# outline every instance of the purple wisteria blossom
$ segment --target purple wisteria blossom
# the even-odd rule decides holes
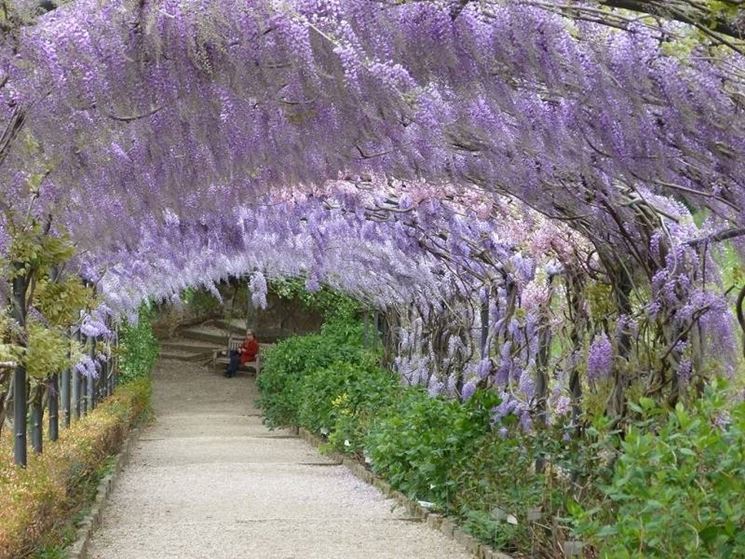
[[[98,378],[99,374],[99,365],[88,355],[84,353],[80,359],[74,366],[74,370],[79,374],[87,378]]]
[[[0,126],[12,133],[3,155],[2,197],[14,206],[0,221],[0,259],[6,259],[26,216],[51,224],[50,235],[69,235],[77,252],[62,272],[89,280],[109,309],[83,318],[79,332],[90,337],[109,337],[108,320],[135,319],[141,303],[173,300],[186,288],[201,287],[220,297],[216,285],[228,278],[249,278],[253,305],[265,308],[269,280],[303,277],[310,292],[326,285],[355,297],[367,308],[391,318],[390,338],[401,335],[396,364],[403,381],[457,398],[458,379],[468,379],[460,396],[467,396],[476,378],[507,395],[494,418],[514,414],[527,432],[539,373],[561,367],[585,374],[580,362],[587,346],[585,382],[603,379],[636,355],[614,355],[614,344],[649,327],[674,340],[689,331],[728,372],[738,363],[736,327],[707,238],[745,226],[745,118],[740,108],[745,91],[743,55],[674,57],[665,52],[670,27],[637,25],[611,30],[591,21],[571,26],[560,12],[540,2],[371,2],[367,0],[191,0],[187,3],[75,0],[36,19],[0,44]],[[633,270],[635,316],[618,316],[617,329],[588,338],[615,317],[592,317],[586,301],[569,301],[599,276],[619,284],[617,270]],[[539,341],[542,334],[572,336],[572,347],[541,365]],[[699,371],[676,349],[681,381]],[[45,325],[51,323],[37,307],[28,316]],[[711,216],[700,228],[689,208]],[[553,398],[554,414],[567,410],[566,400]],[[87,375],[96,373],[84,359],[76,367]],[[4,302],[9,300],[7,278],[0,282]],[[744,255],[742,238],[733,244]],[[135,33],[132,22],[146,22]]]
[[[474,394],[476,392],[477,384],[475,381],[471,380],[466,383],[463,387],[461,395],[461,399],[464,401],[468,401]]]
[[[266,296],[267,298],[268,288],[266,280],[262,272],[256,272],[250,276],[249,288],[251,292],[251,301],[255,308],[261,309],[265,309],[267,305]]]
[[[612,372],[614,355],[613,348],[610,341],[605,333],[596,335],[588,351],[587,360],[587,372],[589,380],[596,380],[608,378]]]

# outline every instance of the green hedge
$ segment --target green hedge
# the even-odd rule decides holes
[[[603,551],[602,558],[644,558],[694,557],[704,559],[745,557],[745,402],[734,405],[725,398],[722,391],[710,386],[707,393],[692,410],[686,410],[679,403],[673,411],[662,412],[648,399],[637,409],[642,419],[626,433],[611,481],[601,488],[606,498],[604,505],[587,510],[576,510],[579,532]]]
[[[466,530],[497,549],[534,557],[561,557],[561,543],[574,538],[584,540],[588,557],[621,558],[664,557],[745,558],[745,404],[731,405],[721,389],[711,388],[694,409],[659,410],[646,401],[636,407],[638,420],[623,433],[612,431],[608,418],[597,418],[595,425],[586,425],[581,436],[570,437],[562,421],[523,435],[514,415],[492,425],[492,410],[500,401],[494,393],[480,390],[466,403],[431,397],[420,389],[401,386],[397,377],[377,366],[376,355],[363,348],[360,327],[347,325],[326,326],[321,334],[294,338],[281,342],[270,352],[258,385],[269,426],[299,425],[324,436],[333,449],[363,457],[379,475],[413,499],[431,502],[433,507],[458,518]]]
[[[363,348],[362,337],[362,328],[357,324],[345,322],[325,324],[320,334],[293,337],[279,343],[265,352],[263,368],[258,383],[261,392],[260,403],[264,410],[266,423],[271,427],[294,425],[298,424],[298,412],[302,401],[301,387],[306,376],[313,372],[326,368],[335,363],[347,363],[353,365],[368,366],[375,362],[375,354]]]
[[[458,401],[430,397],[424,390],[410,389],[402,390],[398,403],[384,411],[372,425],[365,440],[365,448],[371,460],[374,471],[387,479],[395,486],[411,497],[433,503],[442,509],[448,510],[461,482],[453,475],[461,465],[470,461],[485,437],[491,430],[491,409],[500,402],[494,393],[479,391],[464,405]]]
[[[328,367],[311,372],[303,380],[298,390],[299,399],[298,424],[313,432],[327,435],[332,447],[350,454],[362,455],[366,437],[374,420],[380,415],[381,411],[394,404],[400,396],[400,387],[397,377],[360,358],[361,363],[337,362]]]
[[[41,544],[49,542],[52,534],[66,524],[85,498],[79,490],[104,464],[109,457],[118,451],[130,428],[149,408],[151,388],[149,378],[145,378],[118,387],[113,395],[98,405],[96,409],[69,428],[61,431],[59,440],[45,445],[44,453],[40,455],[30,454],[28,467],[24,469],[13,466],[11,440],[4,440],[0,446],[0,559],[20,559],[30,556]]]
[[[88,497],[82,490],[92,481],[112,454],[117,452],[132,425],[143,417],[149,411],[151,390],[150,374],[158,354],[158,344],[151,327],[151,312],[147,306],[142,306],[137,325],[125,324],[120,329],[118,351],[120,382],[113,395],[102,402],[92,412],[62,431],[57,442],[46,444],[43,455],[30,455],[28,467],[24,469],[14,467],[12,457],[12,441],[7,436],[0,440],[0,559],[17,559],[29,556],[45,543],[62,539],[56,535]]]
[[[491,421],[492,409],[500,400],[493,392],[479,391],[465,404],[444,398],[431,398],[423,389],[402,386],[399,377],[379,366],[379,355],[366,349],[362,342],[362,328],[357,324],[341,321],[325,325],[320,334],[295,337],[282,341],[267,353],[264,369],[258,380],[266,422],[271,427],[298,425],[326,438],[330,448],[365,459],[373,470],[411,498],[430,502],[434,508],[462,517],[470,530],[484,540],[507,549],[514,549],[513,539],[524,535],[513,529],[506,537],[495,538],[493,532],[500,532],[497,521],[487,522],[478,516],[489,516],[490,507],[483,502],[484,487],[464,491],[466,475],[475,482],[475,472],[487,479],[482,470],[491,466],[487,458],[498,457],[502,459],[516,447],[517,439],[504,439],[495,435]],[[484,454],[485,448],[493,448],[496,455]]]
[[[144,304],[139,311],[139,318],[136,324],[125,323],[120,327],[118,345],[120,381],[124,383],[149,376],[159,353],[159,345],[152,328],[153,310]]]

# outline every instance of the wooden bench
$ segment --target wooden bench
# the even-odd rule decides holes
[[[227,350],[214,350],[212,360],[212,366],[215,368],[220,365],[227,367],[231,361],[229,356],[231,351],[237,351],[243,343],[243,338],[231,335],[227,339]],[[240,365],[238,370],[248,371],[252,367],[258,376],[261,368],[261,348],[263,344],[259,344],[259,351],[254,360]]]

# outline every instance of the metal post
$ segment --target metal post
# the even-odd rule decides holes
[[[62,372],[60,380],[61,382],[60,393],[62,405],[63,417],[63,426],[67,429],[70,425],[71,403],[70,369],[67,369]]]
[[[13,390],[14,410],[14,461],[16,465],[23,467],[27,465],[27,376],[24,366],[18,365],[14,372],[14,386]],[[20,328],[25,329],[26,307],[26,291],[28,285],[26,279],[20,272],[20,265],[16,265],[16,272],[20,274],[13,278],[13,299],[12,304],[14,317]]]
[[[82,416],[84,412],[82,404],[81,390],[82,386],[80,374],[77,370],[73,369],[71,372],[72,390],[72,415],[75,420],[79,420]]]
[[[371,312],[367,310],[363,310],[363,345],[366,347],[372,347],[374,344],[373,325],[371,319]]]
[[[480,312],[481,328],[481,338],[480,343],[481,355],[481,359],[484,359],[488,357],[488,348],[487,346],[489,330],[489,293],[487,292],[481,304]]]
[[[85,416],[88,410],[87,385],[87,378],[82,375],[79,371],[77,374],[79,381],[79,407],[80,411],[79,416],[81,417]],[[81,334],[83,333],[78,332],[78,338],[81,345],[85,346],[87,343],[86,337]]]
[[[42,397],[43,391],[41,386],[37,386],[35,392],[31,407],[31,431],[32,447],[35,453],[41,454],[43,450],[43,439],[42,434],[43,430],[42,426],[43,420],[43,414]]]
[[[93,376],[88,376],[85,380],[85,390],[86,394],[85,398],[86,406],[86,412],[94,411],[95,406],[95,400],[94,396],[95,392],[95,380]]]
[[[100,392],[103,398],[109,397],[109,362],[108,358],[102,363],[102,380],[100,388]]]
[[[16,465],[24,467],[27,465],[27,427],[26,423],[27,415],[27,393],[26,388],[27,380],[25,367],[17,366],[14,372],[14,387],[13,392],[14,414],[14,461]]]
[[[53,374],[50,379],[48,394],[49,424],[49,439],[52,441],[57,441],[59,434],[59,381],[58,374]]]
[[[91,411],[96,408],[96,387],[97,389],[95,376],[91,375],[87,379],[88,410]],[[96,338],[93,336],[91,345],[90,356],[95,365],[96,358],[95,354],[96,342]]]
[[[71,419],[76,421],[80,419],[82,415],[81,402],[81,387],[80,374],[75,367],[70,370],[71,400]],[[81,336],[79,329],[76,333],[71,331],[71,337],[80,344]]]
[[[247,277],[246,289],[247,297],[246,322],[245,329],[255,328],[256,324],[251,324],[251,317],[253,308],[252,301],[252,294],[250,286],[250,276]]]
[[[112,352],[112,344],[113,342],[110,338],[107,344],[107,357],[104,363],[105,376],[104,379],[104,392],[107,398],[111,395],[112,391],[112,375],[113,371],[112,364],[113,357]],[[107,326],[111,329],[111,324],[109,319],[107,319]]]
[[[114,335],[111,346],[111,355],[112,377],[112,394],[115,389],[118,383],[118,338],[119,328],[117,323],[114,331]]]
[[[111,396],[113,392],[113,376],[114,372],[113,363],[113,356],[111,352],[111,344],[109,350],[109,355],[106,362],[107,378],[106,386],[107,396]]]
[[[109,339],[107,345],[107,358],[105,362],[105,368],[106,372],[105,381],[105,391],[107,398],[113,393],[112,377],[113,371],[112,365],[113,361],[113,355],[112,351],[113,345],[113,335]],[[112,325],[110,317],[107,317],[106,323],[110,333],[112,329]]]

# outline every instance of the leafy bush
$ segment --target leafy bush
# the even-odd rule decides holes
[[[495,548],[509,552],[530,551],[531,556],[538,557],[562,556],[554,547],[560,540],[565,540],[569,529],[560,519],[567,516],[566,500],[572,492],[570,476],[574,473],[558,464],[561,460],[560,453],[546,453],[546,447],[556,440],[552,432],[541,432],[527,435],[512,432],[508,437],[494,432],[481,440],[478,448],[469,460],[463,462],[452,474],[457,483],[457,490],[453,497],[452,510],[463,522],[465,530]],[[535,464],[543,458],[543,468],[537,468]],[[541,524],[532,524],[538,519]],[[552,461],[544,460],[548,456]]]
[[[301,386],[305,376],[313,372],[326,368],[335,363],[346,363],[358,365],[371,365],[377,358],[362,347],[362,331],[359,325],[347,322],[333,322],[324,325],[320,334],[293,337],[283,341],[266,351],[262,373],[257,379],[261,394],[259,402],[264,410],[266,423],[271,427],[294,425],[298,424],[298,412],[301,402]]]
[[[439,506],[447,508],[458,488],[458,482],[451,474],[461,464],[471,459],[491,429],[491,409],[499,403],[498,397],[492,392],[478,391],[464,405],[457,401],[430,397],[426,392],[416,389],[407,389],[399,404],[374,423],[365,441],[365,447],[372,461],[374,471],[384,476],[396,487],[413,498],[433,502]]]
[[[273,279],[269,286],[271,291],[281,298],[296,300],[303,304],[306,308],[318,311],[322,314],[325,320],[332,323],[349,322],[353,321],[354,316],[360,312],[360,304],[354,299],[343,293],[324,285],[315,291],[308,291],[305,280],[300,278]]]
[[[536,473],[533,467],[535,456],[532,448],[525,445],[524,437],[516,436],[506,438],[498,435],[491,435],[483,439],[481,446],[470,459],[459,468],[456,477],[459,486],[454,499],[454,508],[464,520],[464,528],[482,541],[500,549],[514,551],[521,544],[531,540],[526,516],[528,511],[541,506],[545,493],[547,476]]]
[[[61,433],[58,442],[46,444],[43,455],[31,455],[27,469],[16,468],[12,462],[12,444],[8,438],[0,445],[0,559],[19,559],[29,556],[48,533],[66,522],[79,502],[78,488],[85,479],[94,474],[110,455],[118,451],[129,429],[148,408],[150,399],[150,381],[146,378],[119,387],[116,392],[89,414]]]
[[[338,450],[367,456],[374,471],[412,498],[429,501],[461,520],[465,529],[486,543],[503,550],[538,557],[563,557],[562,544],[571,539],[583,539],[588,556],[613,558],[670,557],[745,557],[745,403],[733,408],[716,386],[687,413],[681,405],[672,411],[657,408],[650,399],[633,408],[639,419],[621,434],[610,418],[601,416],[582,426],[582,436],[567,437],[566,426],[558,422],[521,434],[516,416],[504,417],[498,431],[491,423],[493,411],[500,399],[492,392],[479,390],[465,403],[430,396],[421,389],[401,387],[395,376],[377,367],[362,347],[359,326],[338,323],[324,327],[322,334],[293,338],[278,345],[268,358],[267,372],[258,380],[270,424],[299,424],[315,432],[327,434],[330,445]]]
[[[121,328],[119,334],[119,364],[121,381],[126,382],[144,377],[150,374],[159,353],[159,345],[152,328],[152,311],[144,304],[139,311],[139,321],[135,324],[125,323]]]
[[[578,520],[578,532],[601,551],[601,556],[617,558],[678,557],[716,558],[745,557],[745,416],[745,403],[730,407],[721,391],[712,386],[689,413],[680,404],[672,411],[663,413],[650,401],[644,401],[637,410],[643,419],[629,429],[621,448],[622,452],[616,463],[612,480],[603,490],[609,502],[590,511],[574,510]]]
[[[364,440],[371,421],[375,417],[394,402],[400,394],[401,388],[398,378],[391,373],[369,363],[361,364],[353,364],[346,362],[337,362],[326,368],[315,371],[306,376],[299,387],[300,405],[298,412],[298,420],[300,425],[314,432],[328,435],[330,444],[337,450],[349,453],[362,453]]]
[[[220,313],[223,305],[219,299],[211,292],[203,288],[187,288],[181,293],[181,298],[191,313],[195,317],[209,317],[214,316]]]

